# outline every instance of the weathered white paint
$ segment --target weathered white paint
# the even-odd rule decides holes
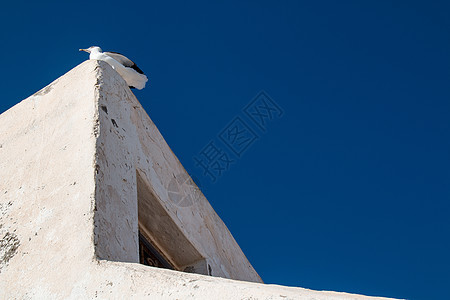
[[[313,291],[305,289],[262,284],[260,279],[224,224],[194,184],[179,185],[177,180],[186,176],[186,172],[166,143],[155,126],[120,76],[105,63],[100,61],[86,61],[42,90],[18,104],[0,116],[0,298],[44,298],[48,299],[113,298],[186,299],[382,299],[342,293]],[[154,268],[138,264],[138,193],[140,198],[141,218],[154,210],[171,221],[160,228],[149,220],[142,221],[158,233],[155,241],[180,268],[190,264],[199,270],[209,264],[215,277]],[[179,248],[168,242],[174,232],[181,236],[173,241]],[[149,191],[154,196],[152,201],[148,196]],[[189,249],[185,255],[180,249]]]

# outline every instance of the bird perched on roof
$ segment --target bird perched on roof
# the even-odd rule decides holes
[[[111,65],[111,67],[117,71],[126,82],[130,88],[136,88],[140,90],[144,88],[146,83],[148,79],[141,69],[132,61],[123,55],[119,53],[113,52],[102,52],[101,48],[97,46],[92,46],[86,49],[79,49],[79,51],[84,51],[90,53],[89,59],[93,60],[95,59],[104,61]]]

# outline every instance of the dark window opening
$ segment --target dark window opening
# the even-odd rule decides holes
[[[140,263],[145,265],[162,268],[170,269],[174,270],[174,268],[153,246],[142,234],[143,233],[139,232],[139,255]]]
[[[138,215],[139,249],[139,262],[145,265],[206,275],[211,274],[211,270],[208,270],[207,262],[186,236],[179,225],[175,221],[161,200],[156,194],[144,175],[142,177],[138,169],[136,172],[137,185]]]

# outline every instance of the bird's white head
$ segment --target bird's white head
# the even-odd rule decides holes
[[[100,47],[96,46],[92,46],[86,49],[79,49],[79,51],[84,51],[90,53],[102,53],[102,49]]]

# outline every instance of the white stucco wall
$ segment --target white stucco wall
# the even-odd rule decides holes
[[[177,203],[168,191],[175,178],[185,175],[185,171],[160,134],[158,130],[120,76],[105,63],[98,61],[86,61],[42,90],[0,115],[0,298],[44,298],[49,299],[72,298],[126,298],[133,297],[155,299],[382,299],[342,293],[313,291],[305,289],[262,284],[259,277],[221,220],[199,190],[192,185],[178,186],[180,194],[190,196],[188,205]],[[158,202],[180,231],[181,240],[203,257],[210,266],[215,277],[154,268],[139,264],[137,235],[138,215],[136,171],[140,174],[142,182],[150,187]],[[182,266],[184,260],[175,258]]]

